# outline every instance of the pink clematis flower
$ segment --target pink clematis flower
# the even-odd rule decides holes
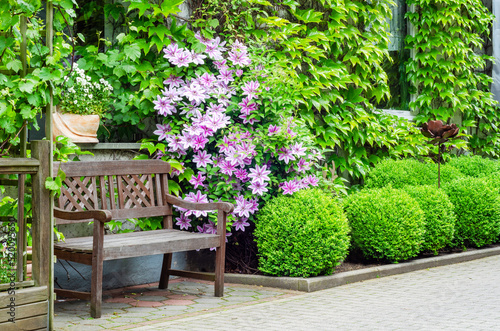
[[[258,90],[260,85],[260,83],[256,80],[254,81],[250,81],[245,83],[243,87],[241,88],[243,92],[242,94],[245,95],[247,95],[248,100],[253,100],[251,99],[256,98],[256,93],[257,93],[261,92]]]
[[[203,183],[206,178],[206,176],[203,176],[201,172],[200,172],[196,175],[198,176],[192,176],[190,180],[189,181],[193,186],[194,184],[194,189],[197,189],[198,187],[199,186],[204,187],[204,185]]]
[[[180,227],[181,231],[183,229],[188,230],[189,227],[193,227],[192,226],[190,223],[191,221],[183,212],[180,217],[176,218],[177,222],[176,221],[176,225]]]
[[[171,128],[170,124],[156,124],[157,130],[154,131],[153,134],[158,135],[158,140],[161,141],[167,138],[168,134],[171,130]]]
[[[198,153],[194,155],[193,160],[196,164],[197,168],[204,168],[209,164],[213,163],[211,159],[211,155],[209,153],[208,155],[206,151],[199,151]]]
[[[284,182],[282,187],[283,189],[283,195],[287,195],[288,194],[292,195],[295,192],[299,190],[298,183],[297,184],[296,180],[289,180],[291,181]]]
[[[257,164],[256,167],[252,169],[250,169],[250,173],[247,177],[252,178],[252,183],[257,182],[263,185],[265,181],[269,181],[271,179],[267,176],[272,172],[269,170],[267,170],[267,165],[262,165],[264,166],[260,167]]]

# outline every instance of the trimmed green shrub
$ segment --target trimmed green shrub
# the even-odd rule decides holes
[[[436,182],[437,186],[437,167],[435,172],[430,166],[415,159],[404,159],[400,160],[386,159],[376,165],[367,175],[365,179],[365,188],[381,188],[390,185],[393,187],[402,187],[408,185],[427,185]]]
[[[281,196],[271,200],[258,212],[254,234],[258,249],[259,259],[259,269],[266,274],[278,276],[306,277],[331,274],[335,266],[339,264],[347,255],[350,243],[348,223],[341,206],[319,189],[312,190],[302,190],[289,197]]]
[[[488,182],[491,188],[495,190],[496,190],[497,194],[500,194],[500,171],[496,172],[494,172],[490,174],[486,177],[484,177]]]
[[[451,243],[454,234],[456,217],[454,211],[454,207],[447,195],[443,190],[431,185],[426,185],[422,186],[408,186],[403,189],[416,200],[424,213],[425,221],[425,229],[424,242],[422,246],[422,251],[428,251],[436,253],[440,249],[444,248]]]
[[[417,255],[421,250],[424,239],[425,227],[424,213],[419,206],[418,202],[402,190],[386,187],[379,189],[367,189],[346,198],[344,208],[351,227],[351,234],[353,246],[359,249],[365,256],[371,258],[384,259],[394,262],[405,260]]]
[[[381,188],[390,185],[393,187],[398,188],[405,186],[428,185],[433,185],[437,186],[438,178],[438,165],[434,163],[424,163],[414,159],[404,159],[400,160],[386,159],[375,166],[367,175],[365,179],[365,188]],[[442,183],[463,177],[464,175],[460,170],[449,164],[445,164],[441,166],[441,181]]]
[[[441,184],[452,181],[459,178],[466,177],[460,170],[448,163],[445,164],[441,164]],[[426,164],[431,169],[433,176],[432,174],[433,181],[425,184],[430,185],[437,187],[438,173],[438,164],[434,163]]]
[[[463,156],[452,158],[449,162],[449,164],[461,171],[464,175],[472,177],[485,177],[495,172],[500,172],[500,162],[490,159],[476,155],[474,156]]]
[[[444,184],[443,188],[448,195],[454,206],[456,216],[455,237],[453,241],[453,246],[465,247],[469,246],[478,247],[494,243],[497,239],[500,232],[500,201],[497,190],[491,187],[490,182],[485,178],[478,178],[466,177]]]

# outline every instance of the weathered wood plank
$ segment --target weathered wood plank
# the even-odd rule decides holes
[[[35,285],[34,281],[30,280],[29,281],[15,282],[15,288],[20,289],[27,287],[31,287]],[[6,283],[8,284],[0,284],[0,291],[4,291],[9,289],[10,288],[10,284]]]
[[[218,215],[217,226],[217,233],[220,234],[218,247],[216,251],[215,272],[216,277],[215,280],[215,297],[222,297],[224,294],[224,281],[225,259],[225,249],[226,217],[226,211],[219,211]]]
[[[170,275],[172,275],[182,277],[191,278],[210,281],[215,281],[216,277],[214,273],[209,273],[197,272],[181,270],[174,269],[170,269],[169,271]]]
[[[15,323],[10,322],[0,323],[0,330],[5,331],[29,330],[48,329],[48,315],[41,315],[37,316],[19,320],[15,319]]]
[[[99,222],[94,222],[93,246],[92,263],[91,288],[91,316],[94,318],[101,318],[102,289],[103,269],[103,257],[104,253],[103,249],[104,233],[104,227],[103,223]]]
[[[91,297],[91,293],[89,292],[76,291],[72,290],[60,289],[54,289],[55,292],[57,296],[65,297],[70,298],[75,298],[83,300],[89,300]]]
[[[104,260],[108,260],[132,257],[169,253],[214,247],[218,247],[220,244],[219,236],[215,235],[194,233],[184,232],[178,231],[178,233],[167,233],[163,234],[159,233],[141,238],[135,237],[133,240],[129,238],[123,238],[119,235],[109,235],[104,237],[115,237],[114,240],[104,240]],[[85,241],[80,240],[76,243],[71,241],[72,237],[65,242],[55,244],[55,249],[58,254],[60,250],[65,251],[70,251],[84,253],[92,253],[92,236]],[[157,232],[162,230],[146,231],[144,232]],[[64,259],[60,255],[59,258]]]
[[[48,300],[24,305],[16,305],[14,313],[15,321],[35,316],[42,315],[46,315],[48,312]],[[7,322],[11,315],[8,314],[11,312],[10,308],[4,308],[0,310],[0,323]]]
[[[32,235],[33,240],[32,243],[33,250],[32,259],[32,275],[36,285],[45,285],[49,286],[51,282],[52,258],[52,245],[48,244],[52,242],[53,227],[51,223],[51,213],[52,199],[49,192],[45,187],[45,181],[50,173],[50,148],[51,146],[49,141],[34,141],[32,144],[32,156],[40,162],[40,171],[32,176],[33,202],[32,200],[33,212]]]
[[[117,248],[110,248],[106,249],[104,259],[107,260],[111,260],[132,257],[169,253],[216,247],[218,243],[218,238],[203,237],[196,240],[191,240],[179,239],[166,242],[158,242],[150,244],[144,244],[140,246],[133,246]]]
[[[40,163],[38,160],[29,158],[2,158],[0,161],[0,173],[5,174],[5,173],[10,174],[10,173],[14,174],[19,173],[29,173],[33,174],[37,172],[40,165]]]
[[[33,174],[37,172],[38,170],[38,166],[29,167],[27,166],[22,167],[14,166],[6,166],[2,164],[0,164],[0,174]]]
[[[123,245],[136,245],[158,241],[166,241],[178,238],[187,240],[191,239],[209,237],[214,238],[219,236],[212,234],[194,233],[186,231],[171,229],[160,229],[162,230],[133,232],[116,234],[112,234],[104,236],[104,248],[113,247],[119,247]],[[86,249],[90,249],[92,247],[93,237],[91,236],[84,237],[68,238],[65,240],[67,241],[54,243],[54,247],[60,249],[64,249],[77,247]]]
[[[25,278],[25,271],[26,265],[25,252],[27,243],[26,232],[26,227],[24,209],[25,203],[24,199],[25,194],[26,174],[21,174],[18,178],[18,208],[17,223],[18,227],[17,242],[17,264],[16,268],[17,274],[17,281],[23,281]]]
[[[48,290],[47,286],[42,286],[38,287],[33,287],[24,289],[16,290],[14,295],[12,295],[7,292],[0,292],[0,308],[7,308],[11,301],[11,297],[14,297],[16,306],[21,305],[38,302],[40,301],[44,301],[48,299]]]
[[[146,217],[151,217],[168,215],[172,215],[172,213],[167,206],[159,206],[155,207],[141,208],[119,209],[111,209],[113,219],[141,218]]]
[[[61,164],[61,168],[65,172],[67,176],[91,176],[114,175],[149,174],[160,173],[170,173],[170,164],[160,160],[140,160],[126,161],[120,160],[111,162],[110,161],[74,162],[69,162]],[[57,172],[58,163],[54,163],[54,172]]]
[[[73,251],[62,250],[60,249],[54,248],[54,253],[57,257],[59,259],[64,260],[68,260],[79,263],[90,265],[92,264],[92,256],[91,252],[85,253],[80,253],[78,254]]]

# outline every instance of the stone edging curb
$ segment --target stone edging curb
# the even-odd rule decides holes
[[[406,273],[424,269],[442,266],[474,260],[496,255],[500,255],[500,247],[489,248],[450,254],[448,255],[426,258],[394,264],[386,265],[340,273],[328,276],[322,276],[309,278],[291,277],[277,277],[257,275],[251,275],[235,274],[225,273],[225,283],[252,285],[277,288],[307,292],[312,292],[356,282],[377,278]]]

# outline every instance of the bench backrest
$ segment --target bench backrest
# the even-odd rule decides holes
[[[60,196],[56,201],[56,206],[67,211],[74,211],[103,209],[112,211],[113,219],[122,219],[147,217],[171,215],[171,207],[165,202],[165,195],[168,191],[168,174],[171,170],[169,163],[159,160],[135,160],[131,161],[105,161],[54,163],[54,176],[56,175],[59,167],[65,172],[66,178],[63,183]]]

